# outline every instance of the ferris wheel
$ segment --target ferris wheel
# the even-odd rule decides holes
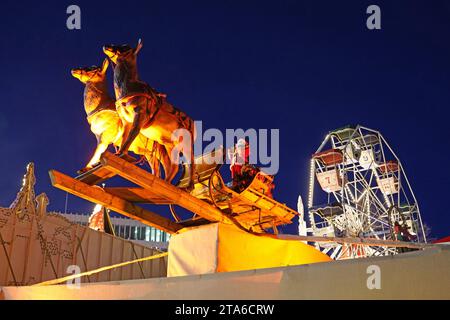
[[[357,125],[342,128],[329,132],[320,146],[311,158],[308,208],[309,232],[316,236],[337,237],[358,237],[388,240],[398,240],[414,242],[427,242],[418,204],[401,162],[380,132]],[[398,253],[398,249],[378,246],[344,245],[333,242],[316,244],[318,249],[336,259],[343,259],[394,254]]]

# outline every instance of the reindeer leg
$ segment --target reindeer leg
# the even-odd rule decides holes
[[[171,182],[177,173],[178,171],[178,166],[176,163],[172,163],[168,152],[166,147],[162,145],[158,145],[158,148],[160,152],[158,153],[159,157],[159,159],[163,167],[165,174],[165,179],[167,182]]]
[[[82,172],[88,171],[90,169],[96,164],[100,161],[100,158],[103,153],[107,150],[109,143],[103,139],[102,135],[98,136],[96,136],[97,138],[98,144],[95,151],[93,156],[89,162],[84,169],[80,170]]]
[[[122,151],[123,149],[124,144],[126,140],[129,136],[132,126],[132,124],[127,122],[123,121],[123,132],[122,134],[120,146],[117,148],[116,149],[116,155],[120,155],[128,151],[128,149],[127,148],[125,152]],[[129,149],[129,146],[128,147]]]
[[[160,164],[159,158],[160,158],[159,154],[159,150],[158,148],[159,144],[157,142],[153,141],[152,143],[151,150],[147,152],[148,158],[147,158],[151,168],[152,168],[152,172],[155,176],[159,178],[161,177]]]
[[[159,144],[155,143],[155,148],[159,148],[158,149],[157,157],[163,168],[165,180],[167,181],[167,179],[170,173],[170,164],[168,164],[166,155],[166,151],[164,147]]]
[[[161,178],[160,163],[157,157],[153,157],[152,159],[153,163],[153,166],[154,174],[156,177]]]
[[[179,165],[177,164],[171,163],[170,166],[170,174],[166,179],[166,181],[170,182],[174,179],[177,174],[179,170]]]
[[[151,173],[157,177],[161,177],[160,169],[159,164],[160,166],[159,162],[157,158],[153,156],[153,158],[148,152],[147,154],[146,152],[145,157],[147,160],[152,171],[153,172]]]
[[[121,147],[118,154],[122,154],[127,152],[132,143],[138,135],[145,121],[145,114],[144,116],[145,110],[141,107],[140,106],[135,109],[135,114],[132,125],[127,124],[124,129],[124,133]]]
[[[165,177],[167,177],[167,173],[166,166],[163,160],[165,149],[163,150],[162,146],[157,142],[153,140],[152,150],[153,160],[154,164],[153,165],[158,168],[157,173],[159,178],[162,178],[162,173],[160,169],[161,164],[162,165],[164,173],[165,173]]]
[[[144,156],[146,158],[147,162],[149,165],[151,169],[152,174],[154,174],[155,170],[154,169],[154,165],[152,159],[150,155],[146,153]]]

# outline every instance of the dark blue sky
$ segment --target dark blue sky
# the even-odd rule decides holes
[[[447,166],[450,162],[450,148],[448,128],[450,93],[450,1],[444,1],[194,1],[82,1],[53,3],[12,1],[2,2],[0,37],[2,42],[0,89],[2,100],[0,111],[0,171],[0,205],[8,206],[19,188],[27,162],[35,161],[37,173],[37,191],[49,194],[51,210],[63,210],[65,193],[50,187],[47,170],[56,169],[72,175],[86,163],[95,146],[95,140],[86,121],[82,101],[82,85],[69,74],[72,67],[100,64],[104,56],[100,48],[107,43],[135,43],[140,36],[145,42],[138,61],[141,78],[169,96],[171,102],[198,120],[204,120],[204,127],[231,128],[281,128],[281,169],[277,177],[276,198],[296,209],[297,194],[307,195],[308,160],[329,130],[351,123],[359,123],[382,132],[402,161],[422,209],[422,216],[435,238],[449,235],[450,217],[445,208],[449,195],[450,174]],[[66,7],[74,3],[81,7],[83,29],[72,32],[66,28]],[[382,9],[382,30],[370,31],[366,28],[366,7],[377,3]],[[92,204],[69,197],[69,212],[91,212]],[[295,233],[295,226],[283,230]]]

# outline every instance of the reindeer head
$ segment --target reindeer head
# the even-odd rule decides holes
[[[85,84],[89,82],[100,82],[104,80],[105,78],[106,72],[109,64],[108,59],[105,59],[101,67],[97,66],[85,67],[75,68],[71,70],[71,72],[72,76],[78,79],[83,83]]]
[[[105,45],[103,48],[104,53],[111,59],[114,64],[117,64],[117,62],[122,60],[129,59],[129,58],[134,59],[137,55],[141,48],[142,48],[143,44],[141,39],[139,39],[138,43],[136,48],[133,48],[127,44],[123,45]]]

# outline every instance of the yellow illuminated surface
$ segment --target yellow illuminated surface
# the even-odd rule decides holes
[[[331,258],[311,246],[297,240],[285,240],[262,236],[256,236],[242,231],[231,225],[221,224],[219,234],[218,259],[218,272],[225,272],[287,266],[307,264],[332,261]]]

